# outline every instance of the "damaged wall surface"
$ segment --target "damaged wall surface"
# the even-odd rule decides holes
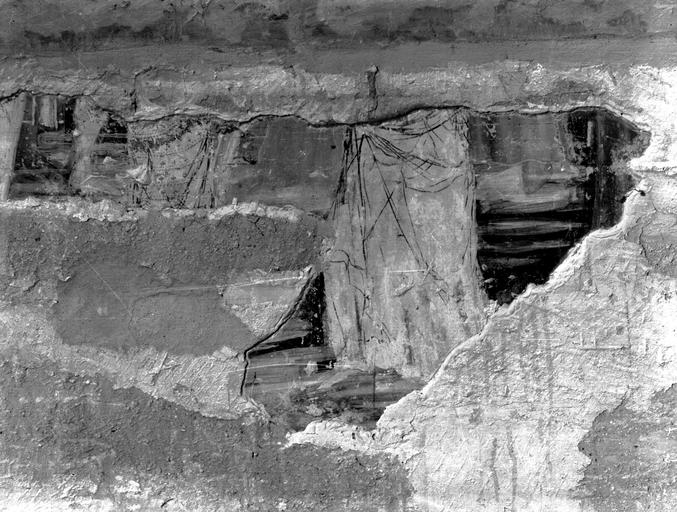
[[[677,442],[674,431],[677,378],[677,187],[675,6],[654,2],[399,2],[78,1],[1,1],[0,136],[0,510],[110,510],[609,511],[670,511],[677,508]]]
[[[670,32],[677,16],[669,4],[653,0],[647,2],[592,0],[575,0],[568,2],[482,0],[478,1],[452,0],[441,2],[394,0],[373,0],[366,3],[355,0],[254,1],[243,3],[232,0],[98,0],[83,2],[76,0],[31,0],[23,2],[4,0],[0,6],[7,15],[2,25],[2,43],[7,46],[37,49],[100,49],[124,42],[128,45],[149,43],[166,44],[179,41],[199,42],[217,45],[290,48],[309,42],[350,46],[364,42],[422,41],[435,40],[450,42],[461,40],[477,41],[503,39],[547,39],[561,37],[582,37],[595,35],[632,36]]]
[[[368,365],[399,369],[402,373],[427,376],[434,371],[449,348],[479,330],[484,320],[481,300],[476,278],[473,177],[467,162],[466,121],[461,113],[442,112],[419,113],[402,120],[354,130],[348,138],[347,164],[333,219],[336,231],[327,273],[329,296],[328,326],[338,348],[350,359],[363,359]]]

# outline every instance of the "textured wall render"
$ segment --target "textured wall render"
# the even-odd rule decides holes
[[[671,4],[654,0],[639,3],[631,0],[572,0],[567,2],[484,0],[447,0],[436,2],[425,0],[372,0],[365,3],[358,0],[259,0],[243,3],[232,0],[92,0],[84,3],[78,0],[3,0],[0,7],[7,14],[1,25],[3,36],[1,41],[5,46],[40,50],[89,50],[106,48],[122,43],[129,46],[149,43],[198,42],[227,47],[231,46],[293,48],[309,43],[314,44],[349,46],[367,43],[435,40],[444,42],[519,39],[552,39],[560,37],[637,36],[670,32],[676,14]]]
[[[61,95],[117,117],[133,135],[185,119],[196,121],[193,133],[152,146],[158,159],[201,141],[209,153],[234,157],[223,166],[202,159],[193,167],[202,182],[248,185],[246,173],[272,187],[255,200],[276,202],[276,186],[296,208],[271,207],[220,196],[219,210],[193,213],[159,193],[150,199],[162,213],[100,201],[9,201],[0,207],[1,353],[0,453],[2,507],[12,510],[142,510],[156,508],[171,510],[671,511],[677,508],[674,423],[677,352],[676,296],[677,168],[677,49],[671,32],[675,8],[666,2],[447,2],[443,6],[398,1],[358,5],[354,2],[172,2],[131,1],[4,2],[0,95],[7,102],[31,95]],[[563,112],[579,107],[604,107],[652,133],[649,148],[629,164],[636,179],[618,226],[591,233],[571,251],[544,285],[529,288],[508,306],[484,311],[470,281],[476,263],[463,259],[465,243],[473,243],[472,205],[463,137],[453,118],[459,105],[483,112]],[[273,295],[284,317],[303,299],[298,293],[320,270],[326,273],[328,296],[340,310],[364,295],[386,318],[365,318],[364,346],[332,339],[332,349],[354,360],[359,353],[367,371],[343,374],[341,384],[371,376],[369,365],[389,365],[408,375],[433,375],[427,385],[388,408],[372,431],[337,420],[309,422],[320,407],[304,409],[303,431],[289,434],[290,424],[242,390],[252,348],[280,325],[259,308]],[[329,210],[331,196],[321,194],[334,177],[292,168],[290,181],[265,180],[273,168],[246,151],[228,153],[229,141],[242,138],[256,149],[288,147],[300,154],[316,143],[330,148],[299,161],[332,166],[347,128],[355,141],[378,140],[437,163],[430,179],[414,178],[413,187],[459,175],[453,186],[432,194],[464,221],[439,227],[439,212],[452,212],[403,186],[397,176],[418,167],[390,158],[391,146],[365,148],[344,171],[344,202]],[[432,270],[436,271],[461,300],[446,303],[429,281],[396,283],[394,300],[384,270]],[[119,332],[106,322],[127,319],[124,305],[151,290],[163,299]],[[134,344],[135,332],[157,331],[156,310],[176,353],[161,350],[161,344]],[[416,143],[403,136],[407,126],[420,126],[428,114],[440,122]],[[422,341],[407,356],[406,310],[417,323]],[[362,210],[356,162],[371,172],[363,183],[375,202]],[[439,308],[428,323],[408,295],[414,292]],[[367,256],[366,261],[334,263],[338,247]],[[453,144],[453,155],[431,149],[432,133]],[[79,312],[97,320],[89,333],[77,325]],[[206,334],[186,351],[186,328]],[[130,168],[143,180],[144,150]],[[196,317],[181,317],[187,303],[200,303]],[[335,219],[348,219],[358,229],[340,231]],[[408,246],[414,231],[419,232],[420,252]],[[214,331],[226,333],[223,345],[212,344]],[[328,374],[308,366],[309,381]],[[284,280],[282,291],[258,282]],[[296,406],[282,393],[278,408]],[[361,289],[342,294],[349,279]],[[121,262],[131,271],[118,284]],[[383,343],[382,325],[396,333]],[[297,184],[314,184],[307,198]],[[104,282],[121,287],[116,299]],[[328,310],[332,337],[338,329]],[[376,163],[390,167],[380,176]]]
[[[651,119],[652,142],[645,154],[631,163],[640,182],[627,198],[623,218],[615,228],[592,232],[569,254],[544,286],[529,287],[523,295],[491,316],[482,332],[456,347],[422,392],[414,392],[386,410],[375,431],[369,433],[332,423],[309,424],[304,434],[293,434],[289,441],[397,454],[408,468],[415,491],[414,503],[421,510],[672,510],[675,506],[674,432],[668,425],[675,421],[673,394],[677,360],[677,303],[674,261],[675,203],[673,121],[674,73],[652,71],[644,77],[639,74],[633,100],[644,107],[643,119]]]

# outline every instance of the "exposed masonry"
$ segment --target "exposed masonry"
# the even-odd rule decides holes
[[[97,107],[88,99],[22,94],[23,115],[10,195],[17,198],[42,194],[61,199],[77,193],[96,200],[109,198],[127,208],[150,210],[174,208],[213,212],[245,210],[252,201],[312,214],[305,220],[334,242],[327,257],[309,250],[310,271],[296,275],[278,273],[274,264],[261,279],[249,274],[233,284],[200,282],[198,274],[180,279],[163,269],[115,265],[97,256],[70,268],[73,278],[57,286],[59,297],[55,310],[65,343],[102,343],[119,350],[149,344],[173,353],[216,350],[223,344],[243,355],[244,365],[238,391],[264,404],[269,412],[286,416],[291,428],[303,428],[311,419],[340,417],[347,421],[372,425],[386,406],[420,385],[451,348],[479,331],[485,322],[479,271],[489,298],[507,303],[530,282],[543,283],[566,252],[589,230],[615,223],[632,180],[624,175],[623,162],[645,148],[647,136],[605,110],[583,109],[564,114],[480,114],[464,109],[422,110],[394,120],[371,124],[314,127],[295,117],[270,117],[239,124],[203,117],[174,116],[155,121],[126,121]],[[91,304],[102,294],[111,298],[89,312],[81,302],[84,290],[92,291]],[[267,232],[255,207],[251,231]],[[432,317],[418,305],[430,302],[439,313]],[[236,316],[221,325],[224,305]],[[261,317],[262,306],[278,316]],[[282,235],[273,227],[273,241]],[[234,338],[222,340],[220,331]]]

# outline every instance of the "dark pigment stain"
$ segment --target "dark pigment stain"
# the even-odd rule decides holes
[[[164,503],[196,488],[189,498],[191,507],[215,510],[232,501],[240,502],[243,510],[276,510],[281,501],[286,501],[287,510],[301,511],[378,510],[402,510],[411,491],[403,466],[388,457],[370,457],[359,453],[328,450],[306,445],[283,449],[285,430],[274,423],[208,418],[161,399],[155,399],[135,389],[116,389],[103,377],[81,377],[59,370],[55,365],[37,361],[24,362],[14,361],[0,364],[0,385],[3,390],[3,406],[0,412],[0,453],[3,465],[8,464],[14,477],[25,476],[35,487],[64,479],[89,482],[87,486],[78,486],[74,498],[113,499],[118,510],[149,509],[149,496]],[[116,476],[131,473],[131,478],[151,493],[145,496],[115,493]]]
[[[502,304],[511,302],[529,283],[542,284],[571,248],[591,230],[613,226],[620,218],[626,193],[633,188],[633,181],[624,166],[629,158],[641,154],[648,144],[648,135],[621,118],[605,110],[586,108],[560,114],[527,115],[510,113],[473,115],[470,121],[470,152],[476,175],[477,217],[479,232],[478,260],[483,274],[485,290],[490,298]]]

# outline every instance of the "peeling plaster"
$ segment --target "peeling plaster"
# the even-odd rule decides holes
[[[303,433],[290,435],[288,445],[310,442],[321,446],[395,454],[406,464],[417,492],[415,501],[423,507],[437,503],[438,510],[483,510],[487,506],[510,506],[514,499],[518,510],[537,510],[543,506],[556,510],[579,510],[580,503],[572,494],[590,461],[577,448],[599,414],[623,404],[631,410],[643,411],[651,397],[673,385],[677,369],[677,329],[672,312],[677,311],[677,280],[652,270],[639,245],[627,240],[630,226],[645,225],[654,200],[661,202],[674,194],[674,185],[663,177],[660,189],[645,194],[631,193],[620,225],[589,234],[558,268],[544,286],[531,286],[507,308],[502,308],[490,318],[483,332],[455,348],[428,384],[387,409],[372,433],[330,423],[310,424]],[[501,457],[492,462],[487,446],[499,442]],[[488,471],[494,475],[488,480],[475,479]],[[675,497],[666,489],[664,505]],[[510,473],[517,471],[517,484]],[[434,456],[444,452],[444,459]]]
[[[158,54],[135,52],[110,58],[110,70],[100,70],[101,53],[4,59],[0,92],[6,98],[25,90],[91,96],[99,106],[119,113],[129,121],[156,120],[175,114],[212,115],[228,121],[247,122],[265,115],[293,115],[317,125],[385,120],[424,108],[465,106],[482,111],[546,112],[589,106],[605,107],[653,133],[648,150],[629,164],[641,183],[629,194],[621,222],[613,228],[590,233],[563,261],[545,285],[530,287],[509,306],[494,311],[483,330],[454,348],[426,386],[388,408],[374,431],[334,422],[317,422],[288,438],[288,450],[301,443],[374,455],[393,454],[405,465],[416,492],[410,507],[421,510],[481,510],[499,507],[518,510],[596,510],[577,495],[578,487],[594,466],[579,446],[604,416],[625,409],[640,415],[649,409],[652,398],[674,386],[677,373],[677,286],[670,256],[675,252],[671,230],[677,221],[677,147],[675,135],[677,73],[673,41],[659,38],[608,42],[608,49],[581,41],[478,47],[402,46],[344,53],[341,64],[318,51],[303,66],[270,53],[256,59],[235,52],[217,65],[207,56],[203,66],[185,67],[205,51],[179,45],[168,72],[158,79],[140,72]],[[81,376],[91,375],[105,370],[118,387],[133,387],[209,416],[236,417],[257,407],[213,384],[244,364],[231,351],[183,360],[150,349],[122,358],[110,351],[61,345],[49,326],[44,310],[7,304],[3,308],[5,360],[16,354],[51,360]],[[144,213],[120,209],[106,202],[92,205],[70,201],[55,206],[30,200],[8,203],[7,209],[26,208],[75,216],[81,220],[124,221],[143,217]],[[653,508],[671,510],[677,498],[670,487],[655,490]],[[251,205],[242,211],[289,220],[298,219],[295,213]],[[227,100],[215,107],[201,105],[200,100],[216,91],[228,91]],[[225,408],[203,407],[199,400],[230,404]],[[379,70],[370,84],[363,71],[371,66]],[[120,492],[135,491],[133,483],[120,481]],[[170,217],[195,215],[189,212],[166,212]],[[226,207],[226,217],[239,210]],[[300,51],[300,63],[309,53]]]

